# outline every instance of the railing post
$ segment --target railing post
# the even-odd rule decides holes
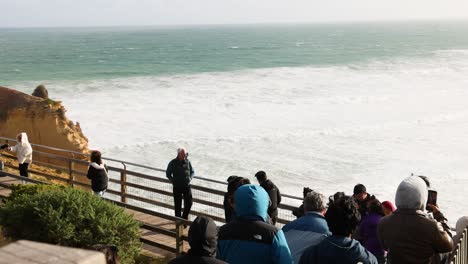
[[[69,178],[69,182],[70,186],[74,188],[74,184],[75,178],[73,173],[74,165],[73,161],[71,160],[68,161]]]
[[[180,220],[178,220],[175,222],[176,226],[176,256],[179,256],[183,251],[183,238],[182,240],[183,232],[183,222],[182,224]]]
[[[126,186],[127,177],[126,170],[120,172],[121,190],[121,202],[123,203],[127,203],[127,199],[126,195],[127,191],[127,184]]]

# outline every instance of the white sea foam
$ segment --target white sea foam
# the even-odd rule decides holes
[[[354,185],[359,182],[366,184],[369,191],[383,200],[393,200],[397,184],[412,172],[430,176],[435,188],[439,190],[440,205],[453,223],[459,215],[468,210],[464,195],[468,171],[468,111],[466,105],[468,94],[468,51],[440,51],[427,58],[415,59],[402,58],[376,61],[364,64],[323,67],[276,68],[180,75],[124,78],[107,80],[45,82],[52,97],[63,101],[72,120],[79,121],[92,147],[102,149],[106,155],[163,168],[175,154],[175,149],[180,145],[186,146],[191,155],[197,174],[222,180],[233,174],[251,176],[258,170],[265,170],[285,193],[300,195],[303,186],[308,186],[329,195],[337,191],[351,193]],[[33,84],[23,84],[20,88],[29,91]]]

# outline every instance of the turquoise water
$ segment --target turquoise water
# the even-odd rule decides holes
[[[355,183],[364,183],[370,192],[383,200],[393,200],[396,188],[402,179],[413,173],[429,176],[435,189],[439,192],[440,206],[453,224],[459,215],[468,211],[465,194],[468,183],[468,107],[468,22],[427,22],[421,23],[311,25],[214,26],[208,27],[46,29],[0,29],[0,85],[30,93],[39,82],[45,84],[52,99],[62,101],[71,120],[78,121],[92,148],[99,149],[107,156],[161,168],[165,168],[179,146],[188,148],[197,175],[224,181],[230,175],[242,175],[255,182],[254,173],[264,169],[282,192],[300,196],[305,185],[328,195],[340,190],[350,194]]]
[[[461,49],[468,47],[468,23],[440,22],[420,23],[312,25],[213,26],[199,27],[133,28],[86,28],[64,29],[0,29],[0,85],[9,85],[24,81],[99,79],[136,76],[151,76],[208,72],[218,72],[248,69],[282,67],[343,65],[364,63],[374,60],[397,57],[425,57],[438,50]]]

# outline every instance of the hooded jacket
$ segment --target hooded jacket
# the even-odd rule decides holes
[[[87,174],[87,178],[91,180],[92,189],[94,192],[98,192],[106,190],[108,186],[108,181],[109,181],[107,173],[107,170],[103,164],[97,164],[96,162],[92,162],[91,164],[90,162],[89,168]]]
[[[326,264],[333,264],[337,263],[344,264],[354,264],[358,263],[369,264],[378,264],[377,260],[374,255],[365,249],[357,240],[342,236],[331,236],[326,238],[320,243],[307,249],[303,254],[300,260],[299,264],[311,264],[315,263]]]
[[[181,256],[169,262],[169,264],[222,264],[227,262],[219,260],[215,258],[217,249],[217,229],[216,225],[212,219],[204,216],[200,216],[195,219],[190,226],[188,234],[188,238],[189,242],[191,248],[186,255]]]
[[[389,263],[397,264],[404,263],[420,263],[422,264],[433,263],[433,256],[438,253],[451,252],[453,245],[452,240],[448,233],[443,229],[442,225],[435,220],[428,217],[424,210],[428,193],[427,187],[424,181],[420,178],[416,176],[411,176],[400,183],[397,190],[395,199],[397,210],[392,214],[383,218],[378,225],[378,234],[379,240],[384,249],[388,249],[388,259]]]
[[[307,212],[304,216],[297,219],[285,225],[282,229],[284,233],[292,255],[295,263],[299,263],[299,261],[305,249],[311,246],[319,243],[331,234],[328,227],[326,220],[323,215],[317,212]]]
[[[269,200],[269,196],[263,188],[257,185],[248,184],[242,186],[235,192],[234,201],[237,217],[234,221],[224,225],[219,229],[218,248],[218,258],[232,264],[240,263],[243,264],[266,264],[271,263],[292,264],[292,259],[291,254],[284,236],[283,232],[273,225],[266,223]]]
[[[33,151],[31,146],[28,140],[28,138],[27,134],[23,132],[17,136],[21,135],[21,141],[19,142],[14,146],[9,148],[8,150],[12,151],[17,153],[17,157],[19,164],[27,163],[30,164],[32,163],[32,157]]]

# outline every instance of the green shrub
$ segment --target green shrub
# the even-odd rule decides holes
[[[24,239],[81,248],[89,248],[96,244],[114,245],[118,247],[118,253],[121,263],[133,263],[140,252],[141,243],[139,241],[139,224],[121,208],[85,191],[57,185],[19,185],[14,187],[11,196],[6,200],[6,204],[0,209],[0,223],[3,227],[4,235],[14,240]]]

